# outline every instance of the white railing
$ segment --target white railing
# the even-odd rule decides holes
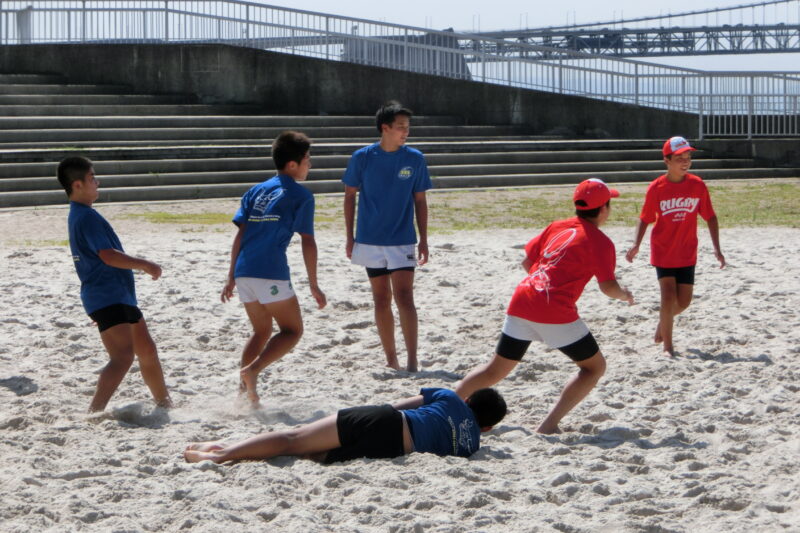
[[[797,118],[800,89],[800,73],[743,73],[702,71],[546,48],[467,34],[426,29],[231,0],[66,0],[0,0],[0,45],[52,43],[220,43],[443,76],[698,114],[701,136],[800,135]]]

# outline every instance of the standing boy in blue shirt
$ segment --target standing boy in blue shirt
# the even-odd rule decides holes
[[[374,314],[379,335],[389,368],[399,369],[394,332],[394,318],[391,307],[393,297],[397,308],[407,353],[407,370],[413,372],[417,370],[418,319],[413,296],[414,271],[417,264],[424,265],[428,260],[426,191],[432,187],[427,165],[421,152],[405,145],[410,129],[411,111],[394,102],[388,102],[376,112],[377,127],[381,136],[380,141],[354,152],[342,180],[345,184],[344,210],[346,229],[346,254],[353,264],[365,266],[370,282],[375,307]],[[419,233],[418,260],[415,252],[417,237],[414,228],[415,214]],[[358,195],[358,215],[354,238],[354,223]]]
[[[100,373],[95,392],[89,408],[90,412],[102,411],[132,365],[134,354],[138,357],[141,373],[157,404],[162,407],[171,407],[171,401],[165,384],[156,346],[150,335],[145,321],[137,303],[132,269],[145,271],[155,280],[161,276],[162,270],[158,264],[126,254],[112,227],[91,205],[98,199],[98,184],[91,161],[83,157],[68,157],[58,165],[57,176],[71,202],[68,220],[70,248],[81,285],[81,299],[86,312],[96,323],[110,360]]]
[[[232,246],[230,270],[221,297],[223,303],[231,299],[235,286],[254,329],[242,352],[240,390],[245,393],[254,406],[258,406],[257,379],[260,371],[290,351],[302,336],[303,326],[299,304],[291,283],[286,251],[294,233],[300,233],[303,255],[312,294],[321,310],[326,304],[326,297],[317,284],[317,248],[314,236],[314,198],[310,191],[296,182],[306,180],[310,167],[310,140],[302,133],[287,131],[278,136],[272,146],[272,157],[278,171],[277,175],[251,188],[242,198],[240,207],[232,221],[239,227]],[[271,336],[273,318],[280,330],[275,336]]]
[[[423,388],[418,395],[391,405],[365,406],[344,409],[335,414],[294,429],[263,433],[240,442],[226,445],[215,441],[190,444],[183,453],[187,462],[210,460],[216,463],[244,460],[264,460],[281,455],[301,456],[331,463],[361,458],[393,458],[414,452],[433,453],[438,455],[469,457],[480,447],[480,433],[488,431],[503,419],[507,411],[505,401],[496,390],[488,388],[478,390],[462,401],[453,391],[435,388]]]

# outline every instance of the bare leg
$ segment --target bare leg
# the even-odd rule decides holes
[[[576,363],[580,370],[567,384],[562,391],[559,399],[545,419],[537,429],[537,432],[544,434],[560,433],[558,425],[562,418],[588,395],[605,372],[606,364],[603,354],[599,351],[588,359]]]
[[[244,368],[253,362],[264,349],[272,334],[272,317],[259,302],[244,303],[247,314],[252,326],[252,333],[245,345],[242,352],[240,368]],[[243,381],[240,380],[240,393],[245,393],[247,389]]]
[[[519,362],[494,354],[491,360],[474,368],[456,385],[455,391],[458,396],[465,400],[476,391],[483,388],[490,387],[503,379],[516,367]]]
[[[391,274],[391,282],[394,299],[398,310],[400,324],[407,352],[407,371],[416,372],[418,368],[417,354],[418,342],[418,320],[413,293],[414,271],[396,271]]]
[[[264,433],[220,449],[211,449],[207,451],[195,448],[189,447],[184,451],[184,457],[187,462],[198,462],[204,460],[210,460],[216,463],[240,460],[264,460],[281,455],[303,456],[316,454],[340,447],[340,443],[336,423],[337,415],[332,415],[296,429],[283,431]]]
[[[101,372],[96,386],[96,390],[89,407],[89,412],[102,411],[116,390],[132,364],[134,359],[133,337],[130,324],[125,323],[112,326],[99,334],[109,356],[110,360]]]
[[[145,321],[143,317],[138,323],[131,325],[131,329],[133,336],[133,345],[134,351],[138,358],[143,380],[148,387],[155,401],[158,406],[168,408],[172,407],[172,402],[166,386],[156,346],[149,332]]]
[[[248,303],[244,305],[253,307],[247,311],[249,316],[253,312],[258,312],[256,306],[262,307],[261,312],[272,316],[278,324],[279,332],[270,339],[258,357],[247,366],[241,369],[241,380],[245,384],[247,396],[251,403],[257,406],[259,399],[257,392],[257,376],[265,368],[282,357],[294,347],[302,336],[303,330],[302,318],[297,298],[293,297],[284,300],[268,304]]]
[[[664,342],[664,351],[671,356],[675,355],[673,344],[674,317],[681,313],[690,305],[693,295],[693,285],[689,284],[677,284],[674,277],[664,277],[659,280],[661,291],[661,304],[659,316],[660,318],[654,339],[656,343]]]
[[[391,307],[392,296],[391,275],[385,275],[371,278],[370,281],[374,304],[374,314],[380,340],[385,354],[388,367],[399,370],[394,333],[394,318]]]

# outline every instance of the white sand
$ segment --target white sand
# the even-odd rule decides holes
[[[85,415],[98,373],[107,360],[98,335],[80,306],[77,279],[66,248],[47,241],[66,239],[66,209],[0,212],[3,304],[0,337],[0,531],[372,531],[749,532],[800,531],[800,260],[800,229],[740,229],[723,231],[722,240],[730,267],[718,270],[703,229],[695,301],[676,323],[675,345],[681,356],[669,361],[651,342],[658,309],[657,282],[644,254],[631,266],[622,258],[633,229],[609,229],[618,249],[618,274],[640,303],[633,307],[605,298],[591,281],[578,306],[609,360],[608,373],[590,396],[562,422],[564,435],[544,437],[533,432],[575,368],[563,354],[534,345],[514,374],[500,385],[511,412],[470,460],[416,454],[390,461],[359,460],[329,467],[291,457],[225,466],[184,463],[180,454],[187,441],[243,437],[314,420],[345,406],[387,402],[415,394],[420,387],[449,386],[492,353],[510,294],[524,273],[517,267],[522,245],[534,232],[498,231],[431,236],[431,263],[418,271],[416,296],[419,313],[421,373],[387,371],[372,322],[371,299],[364,273],[346,261],[339,232],[319,232],[321,285],[329,297],[329,308],[316,310],[308,290],[297,241],[289,249],[307,331],[295,350],[260,376],[264,410],[253,413],[234,405],[239,354],[248,333],[247,317],[238,302],[221,305],[218,296],[227,268],[232,227],[153,225],[119,216],[143,207],[99,206],[117,230],[127,251],[162,263],[165,276],[157,283],[137,273],[138,298],[159,348],[167,380],[178,407],[168,413],[155,411],[135,366],[103,414]],[[233,212],[236,202],[208,202],[208,210]],[[198,204],[150,206],[150,210],[198,209]]]

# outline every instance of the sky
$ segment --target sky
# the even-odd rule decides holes
[[[435,29],[453,28],[458,31],[483,31],[586,23],[681,13],[719,7],[725,7],[749,4],[756,0],[674,0],[663,4],[638,0],[560,0],[556,3],[537,0],[405,0],[399,2],[366,2],[362,0],[313,0],[293,1],[267,0],[259,3]],[[691,68],[722,70],[783,70],[800,71],[800,54],[758,54],[760,55],[652,58],[646,60]],[[737,13],[731,21],[726,13],[718,19],[721,24],[742,22],[739,17],[746,16],[743,22],[750,23],[754,13],[760,23],[765,15],[767,23],[781,21],[797,24],[800,17],[800,1],[794,0],[790,3],[766,8],[766,12],[747,9],[743,15]],[[704,14],[692,22],[686,19],[685,24],[705,24],[707,19]],[[682,25],[681,19],[676,19],[673,25]],[[716,20],[712,17],[707,23],[714,25]]]

